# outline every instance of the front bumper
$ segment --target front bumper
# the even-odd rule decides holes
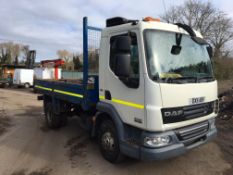
[[[143,146],[141,146],[131,145],[124,142],[120,145],[121,152],[124,154],[137,159],[146,160],[162,160],[167,159],[178,156],[182,154],[183,154],[189,150],[204,144],[209,141],[216,137],[217,133],[217,130],[214,124],[214,120],[209,120],[209,126],[208,130],[205,134],[195,138],[195,141],[192,142],[187,145],[184,141],[181,141],[178,139],[176,131],[169,131],[161,133],[163,134],[167,134],[171,135],[173,139],[173,143],[171,145],[163,147],[157,148],[150,148]],[[155,133],[151,133],[145,132],[142,135],[144,136],[142,137],[155,135]]]

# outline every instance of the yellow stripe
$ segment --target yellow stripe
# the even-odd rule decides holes
[[[76,97],[83,98],[83,95],[69,92],[60,90],[56,90],[56,89],[53,91],[59,93],[72,96]],[[34,87],[45,90],[52,91],[52,89],[51,88],[47,88],[42,86],[37,85]]]
[[[41,86],[37,85],[34,87],[41,89],[49,91],[53,91],[51,90],[53,89],[44,87]]]
[[[128,102],[116,99],[113,98],[112,101],[113,102],[124,105],[137,108],[142,109],[144,109],[144,106],[139,104]]]
[[[113,98],[112,98],[111,102],[112,100],[112,102],[128,106],[137,108],[142,109],[144,109],[144,106],[139,104],[134,103],[121,100]],[[60,90],[56,90],[55,88],[54,92],[55,92],[63,94],[72,96],[76,97],[83,98],[83,95],[69,92]],[[48,88],[36,85],[35,87],[38,88],[45,90],[52,91],[52,89],[50,88]],[[106,98],[103,96],[99,96],[100,99],[104,100]]]
[[[103,96],[99,96],[99,100],[100,99],[104,100],[106,98]]]
[[[141,109],[144,109],[144,105],[142,105],[134,103],[121,100],[113,98],[112,99],[111,101],[115,103],[118,103],[119,104],[128,106]],[[99,99],[103,100],[106,98],[103,96],[99,96]]]
[[[55,92],[67,95],[76,97],[83,98],[83,95],[69,92],[60,90],[56,90],[55,88],[54,92]]]

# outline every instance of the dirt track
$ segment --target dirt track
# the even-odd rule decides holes
[[[193,150],[182,156],[170,160],[155,162],[143,162],[127,158],[125,162],[118,165],[113,165],[105,161],[100,155],[97,144],[89,140],[85,132],[78,127],[78,121],[74,118],[70,119],[67,126],[56,131],[52,131],[47,128],[44,123],[42,104],[36,100],[36,95],[25,91],[7,90],[0,89],[0,175],[65,175],[91,174],[95,175],[100,174],[112,175],[119,174],[144,174],[148,175],[152,174],[161,175],[175,174],[180,175],[202,175],[233,174],[230,163],[225,160],[225,155],[221,148],[217,145],[217,142],[212,142]]]

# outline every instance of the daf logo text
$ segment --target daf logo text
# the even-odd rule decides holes
[[[179,116],[183,114],[183,110],[176,110],[172,111],[168,111],[164,112],[165,117],[174,117]]]

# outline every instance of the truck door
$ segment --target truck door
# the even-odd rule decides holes
[[[122,121],[131,125],[136,126],[141,128],[145,127],[144,112],[144,85],[143,72],[141,66],[142,59],[140,46],[138,40],[138,35],[134,31],[129,33],[118,34],[112,35],[108,38],[108,42],[110,45],[108,52],[108,63],[106,67],[104,76],[105,78],[104,82],[103,91],[104,101],[112,104],[112,106],[116,109],[122,120]],[[121,36],[123,35],[130,35],[131,39],[131,46],[130,75],[127,82],[122,81],[114,74],[113,70],[113,66],[115,62],[114,58],[114,53],[113,48],[116,36]]]

